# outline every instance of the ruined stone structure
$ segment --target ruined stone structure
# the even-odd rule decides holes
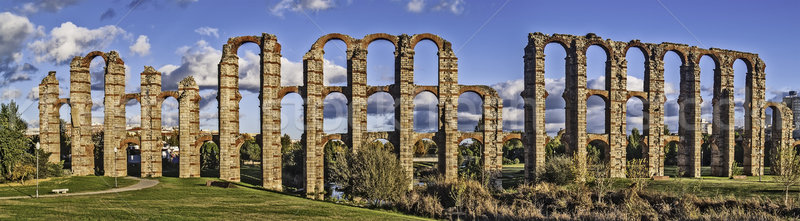
[[[713,105],[712,162],[712,174],[716,176],[730,176],[734,152],[734,125],[733,62],[739,59],[747,64],[746,80],[745,123],[743,136],[744,160],[743,166],[746,174],[758,175],[763,173],[763,150],[765,142],[775,142],[781,148],[790,146],[781,142],[790,141],[791,113],[781,104],[765,102],[765,63],[755,54],[714,48],[706,49],[676,43],[642,43],[637,40],[626,42],[603,39],[593,34],[578,36],[559,34],[547,35],[540,33],[531,33],[528,37],[528,44],[525,48],[524,66],[525,130],[524,139],[526,163],[525,172],[528,179],[533,180],[537,171],[542,169],[545,161],[545,148],[547,137],[545,130],[545,100],[548,95],[545,90],[544,69],[544,46],[550,43],[560,44],[566,49],[565,90],[562,96],[566,102],[565,139],[567,152],[578,155],[576,164],[586,165],[586,144],[593,140],[600,140],[608,144],[606,154],[610,168],[610,175],[614,177],[624,177],[626,164],[626,102],[633,97],[642,99],[644,107],[644,142],[643,154],[652,177],[663,175],[664,154],[663,149],[669,142],[678,141],[679,166],[685,171],[687,176],[699,177],[702,138],[700,105],[702,101],[700,94],[700,59],[704,56],[712,57],[716,65],[714,71]],[[664,104],[666,100],[664,89],[664,56],[669,50],[677,53],[682,61],[680,77],[679,116],[679,132],[677,136],[663,134],[664,122]],[[586,68],[586,51],[592,44],[605,49],[607,57],[605,77],[606,90],[587,89]],[[626,52],[632,48],[639,48],[645,55],[644,91],[627,91],[627,69]],[[586,119],[587,99],[592,96],[601,96],[606,104],[606,134],[586,134]],[[778,119],[774,125],[778,126],[771,141],[764,140],[765,108],[773,108]]]
[[[101,56],[106,63],[105,84],[104,168],[108,176],[122,176],[126,174],[125,154],[112,154],[115,147],[124,150],[128,143],[140,144],[142,151],[142,176],[161,177],[160,151],[161,105],[165,98],[173,97],[179,101],[180,177],[198,177],[200,173],[199,147],[206,141],[216,141],[220,148],[220,179],[232,181],[240,181],[239,154],[243,139],[239,132],[239,68],[237,52],[241,44],[254,43],[260,48],[261,74],[260,83],[261,131],[256,140],[262,147],[263,186],[268,189],[281,191],[281,183],[280,102],[288,93],[298,93],[305,101],[305,131],[303,139],[306,149],[305,186],[308,197],[320,197],[324,189],[324,145],[331,140],[341,140],[355,152],[362,146],[377,139],[386,139],[395,146],[401,163],[410,178],[413,174],[413,144],[422,139],[433,139],[438,148],[439,171],[447,179],[455,179],[457,175],[457,158],[459,141],[471,138],[483,143],[482,157],[483,171],[498,172],[502,166],[502,144],[509,139],[519,138],[519,134],[504,133],[502,129],[502,101],[495,90],[487,86],[457,84],[458,70],[457,59],[449,42],[433,34],[406,35],[372,34],[359,39],[340,34],[329,34],[318,39],[304,57],[304,86],[280,86],[280,45],[274,35],[264,34],[260,36],[247,36],[231,38],[223,47],[219,70],[219,136],[199,134],[199,89],[193,78],[189,77],[180,82],[177,91],[161,91],[161,74],[148,66],[141,74],[141,93],[124,94],[125,82],[124,64],[115,51],[107,53],[93,52],[84,57],[75,57],[71,64],[71,90],[69,99],[59,99],[58,82],[53,71],[40,83],[40,122],[42,147],[53,154],[50,161],[59,161],[58,123],[59,107],[64,104],[72,105],[73,172],[77,175],[87,175],[93,173],[91,131],[83,131],[91,125],[91,106],[89,64],[94,57]],[[380,86],[367,84],[366,59],[368,45],[377,39],[391,42],[395,47],[395,84]],[[347,86],[323,86],[323,49],[325,44],[332,39],[342,40],[347,46]],[[395,101],[395,130],[386,132],[368,132],[366,128],[367,110],[367,97],[378,92],[388,92]],[[425,40],[433,42],[438,48],[438,85],[426,86],[414,84],[414,49],[417,43]],[[347,97],[349,126],[345,134],[327,134],[323,132],[323,100],[328,94],[339,92]],[[480,132],[458,132],[457,125],[458,95],[473,91],[483,99],[483,127]],[[431,133],[414,132],[414,98],[419,94],[427,91],[437,96],[439,113],[438,131]],[[125,131],[125,104],[134,99],[140,103],[142,116],[141,133],[139,137],[128,137]]]

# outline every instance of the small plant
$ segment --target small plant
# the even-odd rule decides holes
[[[784,188],[785,197],[784,198],[784,204],[789,207],[789,189],[793,186],[800,182],[800,156],[798,156],[793,148],[788,147],[784,147],[779,149],[777,155],[773,155],[774,157],[772,168],[777,169],[777,174],[774,179]]]
[[[738,162],[733,162],[731,169],[731,175],[732,177],[739,176],[743,175],[743,169]]]
[[[632,188],[638,192],[645,188],[649,181],[649,174],[645,159],[634,159],[629,161],[628,161],[626,173],[627,177],[632,180],[633,184]]]
[[[543,181],[558,185],[564,185],[570,183],[576,179],[576,174],[573,168],[573,162],[572,158],[564,155],[559,155],[547,160],[543,172],[537,177],[541,177]]]

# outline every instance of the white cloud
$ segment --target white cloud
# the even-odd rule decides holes
[[[173,65],[165,65],[158,69],[163,73],[163,86],[168,89],[173,89],[177,88],[177,83],[181,80],[190,75],[194,77],[197,84],[202,88],[211,88],[217,86],[218,69],[217,66],[222,55],[221,51],[210,46],[206,41],[200,40],[192,46],[185,46],[178,49],[176,53],[181,55],[181,63],[179,66]]]
[[[105,26],[95,29],[91,29],[77,26],[71,22],[66,22],[51,30],[47,39],[42,39],[32,42],[29,46],[30,50],[34,52],[37,62],[51,62],[60,64],[68,62],[73,56],[77,56],[90,51],[103,49],[112,43],[118,35],[125,35],[126,31],[116,26],[110,25]]]
[[[457,15],[462,13],[464,9],[464,4],[465,4],[464,0],[441,0],[439,4],[433,7],[433,10],[437,11],[441,10],[445,10]]]
[[[137,39],[134,44],[129,47],[132,53],[140,56],[144,56],[149,54],[150,52],[150,45],[148,37],[145,35],[139,35]]]
[[[79,0],[37,0],[25,3],[20,6],[14,8],[18,11],[25,14],[31,14],[36,13],[42,10],[49,12],[57,12],[65,7],[79,3]]]
[[[39,86],[35,86],[31,88],[31,90],[26,97],[26,98],[30,100],[35,101],[39,100]]]
[[[212,36],[216,38],[218,38],[219,37],[218,30],[217,28],[213,28],[206,26],[202,27],[193,30],[197,33],[201,35]]]
[[[12,100],[16,99],[20,97],[22,93],[18,89],[14,88],[7,88],[0,93],[0,100]]]
[[[320,11],[329,9],[335,6],[334,0],[282,0],[273,6],[270,10],[271,13],[276,16],[282,17],[285,11],[289,10],[297,12],[306,10],[315,11]]]
[[[0,85],[4,85],[18,81],[30,80],[30,75],[39,70],[32,65],[27,63],[23,64],[19,64],[22,60],[22,51],[24,41],[37,33],[34,24],[30,22],[28,18],[7,12],[0,13],[0,76],[3,80],[0,80]]]
[[[303,66],[302,62],[293,62],[281,56],[281,86],[298,86],[303,84]]]
[[[425,5],[424,0],[410,0],[407,5],[406,9],[411,12],[418,13],[422,12],[424,8]]]

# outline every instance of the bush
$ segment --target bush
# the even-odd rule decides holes
[[[544,169],[539,176],[543,181],[558,185],[564,185],[570,183],[576,179],[576,174],[573,165],[572,158],[564,155],[560,155],[551,158],[546,161]]]
[[[406,176],[405,172],[396,156],[389,149],[372,147],[365,146],[356,153],[349,152],[344,160],[337,160],[332,167],[332,175],[333,181],[339,185],[343,193],[350,198],[355,197],[363,198],[373,205],[380,205],[387,203],[395,202],[407,192],[410,184],[411,178]]]

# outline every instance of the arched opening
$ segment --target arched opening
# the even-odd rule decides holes
[[[128,176],[141,177],[142,173],[141,174],[142,169],[141,158],[141,150],[140,145],[132,142],[127,142],[129,143],[124,143],[122,148],[125,148],[126,152],[126,156],[127,174]]]
[[[681,66],[683,65],[681,58],[675,51],[668,51],[664,56],[664,93],[666,97],[666,101],[664,105],[664,134],[671,135],[677,135],[679,128],[679,116],[680,108],[678,103],[678,99],[680,95]]]
[[[513,138],[508,140],[503,143],[503,160],[502,172],[503,184],[502,182],[504,188],[512,188],[524,183],[524,165],[525,161],[524,152],[524,146],[521,139]]]
[[[261,165],[262,154],[260,140],[255,137],[261,134],[261,101],[260,97],[261,85],[261,59],[260,57],[261,49],[257,44],[251,43],[245,43],[239,47],[238,52],[239,57],[238,61],[239,67],[238,79],[239,85],[238,91],[242,98],[238,102],[238,118],[239,125],[238,132],[239,137],[243,140],[239,147],[239,169],[241,181],[258,186],[262,185],[263,170]]]
[[[90,96],[92,103],[90,124],[93,128],[96,125],[100,126],[104,124],[105,108],[104,104],[105,90],[105,83],[106,65],[104,58],[101,56],[96,56],[91,60],[89,68],[90,74]],[[89,153],[93,157],[92,162],[95,175],[104,175],[103,161],[104,157],[104,145],[103,140],[104,134],[103,130],[92,130],[92,134],[93,152]]]
[[[646,125],[644,113],[644,99],[637,97],[630,97],[626,104],[626,131],[627,135],[626,158],[628,161],[636,159],[644,159],[643,147],[646,145],[644,130]]]
[[[415,45],[414,52],[414,84],[419,85],[438,85],[439,81],[438,76],[438,47],[433,41],[427,40],[422,40]]]
[[[391,94],[384,92],[378,92],[368,97],[367,102],[367,131],[371,132],[380,131],[395,131],[395,102]]]
[[[607,102],[601,97],[596,95],[592,95],[587,99],[586,122],[587,123],[586,130],[587,134],[607,134],[609,126],[608,126],[606,121],[608,116],[607,111]]]
[[[610,157],[610,150],[609,146],[605,141],[601,140],[593,140],[588,143],[586,147],[587,153],[587,163],[589,163],[589,166],[594,167],[607,164]]]
[[[324,148],[324,172],[323,176],[325,187],[326,197],[337,199],[342,198],[343,194],[338,188],[338,187],[332,180],[332,176],[334,172],[336,166],[340,166],[346,159],[346,154],[351,150],[343,141],[336,139],[329,141],[325,143]]]
[[[298,192],[303,186],[305,178],[304,168],[305,162],[305,152],[304,143],[300,141],[303,136],[304,120],[304,102],[301,96],[296,93],[289,93],[282,98],[281,103],[281,132],[282,176],[282,183],[284,191],[293,192]]]
[[[162,137],[163,146],[162,151],[162,175],[168,177],[179,177],[180,167],[179,169],[180,156],[179,133],[178,128],[179,118],[178,103],[176,99],[171,97],[168,97],[162,101],[161,108],[161,115]]]
[[[607,78],[606,72],[607,68],[607,58],[608,56],[606,51],[603,47],[596,45],[592,45],[587,49],[586,54],[586,66],[587,88],[590,89],[604,90],[608,90],[606,78]]]
[[[458,101],[458,105],[457,109],[458,115],[458,130],[464,132],[483,132],[483,101],[481,96],[474,92],[465,92],[460,95]]]
[[[777,150],[778,142],[781,138],[783,127],[782,123],[781,114],[777,107],[771,106],[765,108],[765,131],[764,148],[761,152],[757,152],[757,157],[763,157],[763,174],[773,174],[772,169],[773,162],[777,154]]]
[[[566,50],[564,46],[558,43],[549,43],[544,47],[545,61],[545,88],[547,95],[545,102],[545,129],[548,139],[546,146],[546,159],[550,159],[552,156],[565,153],[564,144],[560,142],[563,135],[565,127],[565,111],[566,103],[562,95],[564,91],[565,85]]]
[[[744,145],[750,141],[745,142],[745,139],[750,139],[745,136],[749,129],[745,129],[745,113],[744,104],[746,97],[747,89],[746,84],[748,72],[748,66],[743,60],[737,59],[733,64],[733,69],[734,73],[733,80],[733,98],[734,106],[733,104],[734,112],[734,136],[735,141],[734,152],[734,161],[740,168],[744,163]],[[726,103],[722,105],[728,105]]]
[[[644,91],[645,67],[646,58],[644,52],[644,50],[638,47],[632,47],[627,50],[626,54],[627,68],[627,91]]]
[[[211,141],[205,141],[201,146],[199,151],[200,155],[201,177],[220,177],[220,151],[219,147],[215,142]]]
[[[438,169],[437,171],[439,161],[438,158],[438,147],[434,141],[428,138],[424,138],[417,141],[414,145],[414,156],[413,161],[414,177],[415,183],[425,183],[429,181],[429,178],[434,178],[438,173]]]
[[[393,43],[387,40],[376,40],[369,44],[367,58],[367,85],[390,85],[395,84],[395,48]]]
[[[483,144],[479,141],[472,138],[468,138],[463,140],[459,143],[458,162],[458,174],[460,178],[471,179],[479,180],[482,175],[482,156]]]
[[[59,109],[59,113],[60,147],[60,160],[64,162],[63,169],[71,170],[72,166],[71,129],[72,125],[71,116],[71,106],[68,104],[63,104]]]
[[[663,150],[664,150],[664,175],[675,177],[682,177],[685,171],[680,171],[680,168],[678,166],[678,152],[680,143],[677,141],[671,141],[666,144]]]
[[[367,149],[368,148],[387,149],[392,151],[393,153],[397,154],[399,151],[395,145],[388,140],[383,138],[379,138],[365,144]]]
[[[432,92],[424,91],[415,96],[414,101],[414,131],[420,133],[434,132],[438,130],[439,124],[438,117],[439,119],[438,98]]]
[[[701,149],[701,176],[711,175],[712,154],[714,145],[710,143],[716,141],[712,136],[714,128],[713,125],[720,122],[713,122],[714,112],[713,97],[715,81],[715,73],[718,68],[717,62],[709,55],[703,55],[700,60],[699,64],[700,72],[700,93],[702,101],[701,102],[701,122],[699,126],[703,135]]]
[[[323,64],[323,86],[347,86],[347,53],[346,55],[347,46],[344,41],[337,39],[332,39],[326,43],[324,47]]]
[[[323,131],[327,134],[346,133],[349,125],[348,120],[348,101],[344,94],[338,92],[334,92],[327,95],[323,101],[324,105],[323,110]]]

